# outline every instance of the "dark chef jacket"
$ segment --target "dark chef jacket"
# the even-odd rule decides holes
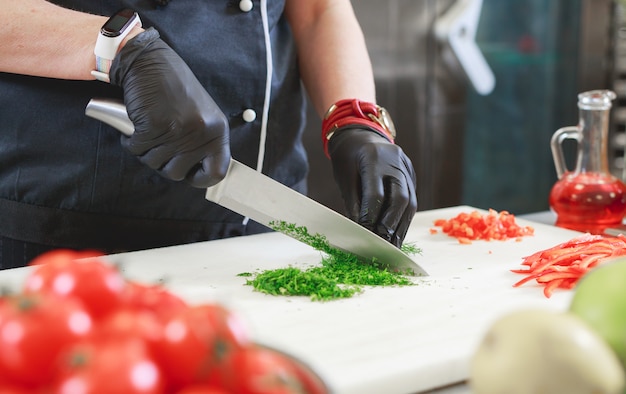
[[[143,249],[253,233],[268,230],[255,223],[246,223],[242,217],[205,200],[203,190],[162,178],[121,147],[119,132],[84,115],[85,106],[92,97],[122,97],[121,89],[99,81],[68,81],[0,73],[0,236],[57,247],[94,248],[106,252]],[[267,30],[264,31],[262,1],[254,0],[252,10],[240,9],[238,0],[172,0],[166,7],[158,8],[150,0],[114,1],[53,1],[68,8],[109,16],[122,7],[134,8],[139,14],[144,27],[155,27],[162,37],[186,62],[229,119],[232,157],[256,169],[259,152],[263,152],[262,171],[281,182],[305,193],[306,157],[301,141],[304,119],[304,96],[301,89],[292,37],[282,13],[284,1],[267,0]],[[264,111],[268,69],[272,70],[269,110]],[[255,111],[256,119],[250,122],[243,119],[243,112],[248,109]],[[263,125],[265,111],[268,115],[265,136]],[[269,32],[270,49],[268,53],[265,32]]]

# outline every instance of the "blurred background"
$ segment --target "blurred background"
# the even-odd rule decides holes
[[[548,210],[548,193],[557,179],[549,139],[558,128],[578,124],[577,93],[595,89],[613,89],[618,95],[611,112],[610,145],[609,159],[612,172],[622,178],[626,121],[626,35],[623,6],[615,0],[352,0],[355,11],[362,25],[374,67],[379,104],[387,108],[393,116],[398,132],[397,141],[412,160],[417,174],[419,211],[463,204],[485,209],[507,210],[517,215]],[[343,211],[343,203],[333,179],[330,164],[321,151],[319,118],[310,108],[309,123],[305,141],[310,157],[309,189],[311,197],[336,210]]]

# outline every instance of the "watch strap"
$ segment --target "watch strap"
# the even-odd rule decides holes
[[[110,83],[110,79],[109,74],[113,60],[118,52],[119,47],[128,34],[137,26],[141,27],[142,23],[137,13],[134,13],[134,23],[128,26],[115,37],[108,37],[100,32],[99,33],[94,50],[96,65],[96,69],[91,71],[91,75],[95,77],[98,80],[105,82]]]
[[[335,134],[343,128],[351,126],[359,126],[376,133],[387,139],[390,143],[394,143],[394,130],[389,130],[380,120],[382,108],[374,103],[362,101],[357,99],[344,99],[333,104],[326,113],[322,122],[322,140],[324,152],[329,158],[328,145],[330,140]]]
[[[96,55],[96,70],[91,71],[92,76],[101,81],[105,82],[110,83],[109,73],[112,63],[112,59],[107,59]]]

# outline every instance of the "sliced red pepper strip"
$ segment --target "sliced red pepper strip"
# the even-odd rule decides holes
[[[549,298],[556,289],[572,289],[580,279],[589,271],[609,258],[626,255],[626,236],[609,237],[600,235],[584,234],[548,249],[537,252],[523,259],[521,264],[529,268],[511,270],[512,272],[527,275],[512,286],[518,287],[534,279],[538,283],[544,286],[544,295]]]
[[[546,284],[546,285],[543,292],[546,297],[550,298],[556,288],[558,288],[561,284],[563,280],[564,279],[559,279],[550,282]]]
[[[570,278],[576,278],[580,277],[580,273],[572,272],[561,272],[556,271],[552,272],[546,272],[541,275],[537,276],[537,283],[546,283],[551,282],[555,280],[560,280]]]

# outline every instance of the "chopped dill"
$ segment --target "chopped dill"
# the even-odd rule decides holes
[[[405,253],[411,255],[415,254],[419,254],[421,253],[421,249],[414,244],[416,243],[405,243],[407,244],[402,244],[400,249]]]
[[[373,264],[364,264],[353,254],[331,247],[324,236],[319,234],[311,235],[306,228],[283,222],[272,223],[271,227],[275,230],[290,236],[326,254],[322,258],[321,265],[303,269],[292,267],[270,270],[266,270],[256,274],[244,273],[238,276],[254,276],[254,278],[247,280],[246,284],[252,286],[257,291],[273,295],[292,296],[309,296],[312,301],[325,301],[342,298],[348,298],[363,291],[363,286],[410,286],[416,284],[401,273],[391,271]],[[408,244],[401,249],[406,253],[418,254],[421,250],[413,244]]]

